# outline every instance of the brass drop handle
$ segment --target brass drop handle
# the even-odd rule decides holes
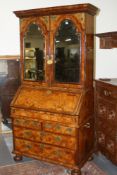
[[[103,91],[103,92],[105,96],[110,96],[111,94],[111,92],[106,90]]]
[[[47,95],[51,95],[52,94],[52,90],[47,90],[46,93]]]
[[[84,127],[86,128],[90,128],[91,126],[91,124],[89,122],[85,124]]]

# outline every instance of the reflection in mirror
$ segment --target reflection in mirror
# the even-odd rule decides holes
[[[24,38],[24,79],[33,80],[40,80],[40,81],[44,80],[44,37],[39,26],[35,24],[30,24],[27,32]]]
[[[81,38],[80,40],[81,34],[76,31],[76,27],[75,26],[71,20],[64,20],[61,24],[57,32],[56,31],[55,42],[55,80],[61,82],[79,82],[80,80],[80,44]]]

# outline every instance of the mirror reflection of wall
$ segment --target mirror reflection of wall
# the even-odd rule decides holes
[[[55,77],[56,81],[63,82],[79,82],[80,80],[80,36],[81,38],[80,33],[77,32],[75,26],[71,20],[64,20],[61,24],[56,34],[55,39]]]
[[[27,32],[26,33],[24,40],[24,47],[25,45],[24,52],[24,58],[25,56],[24,63],[24,79],[41,81],[44,80],[44,37],[41,30],[39,26],[35,24],[30,24]]]

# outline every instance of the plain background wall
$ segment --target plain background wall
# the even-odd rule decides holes
[[[96,17],[96,25],[95,32],[98,33],[108,32],[115,31],[117,30],[117,19],[116,21],[117,13],[117,0],[65,0],[16,0],[0,0],[0,51],[0,55],[15,55],[20,54],[20,50],[19,31],[19,20],[13,13],[13,11],[21,10],[38,8],[56,6],[63,5],[67,5],[85,3],[90,3],[96,6],[100,9],[99,13]],[[106,77],[112,78],[116,78],[117,76],[117,50],[116,48],[112,49],[100,49],[99,46],[99,38],[95,38],[95,48],[94,69],[94,78],[108,78]]]

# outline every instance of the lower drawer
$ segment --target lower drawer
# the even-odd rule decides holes
[[[76,148],[76,138],[75,137],[67,136],[56,134],[51,133],[47,132],[43,132],[41,133],[42,135],[41,139],[42,137],[42,142],[45,143],[53,145],[62,147],[71,149],[75,150]]]
[[[27,155],[31,157],[31,156],[33,157],[34,156],[38,159],[42,158],[41,157],[46,159],[58,162],[66,163],[64,164],[68,163],[72,165],[75,165],[75,151],[70,150],[68,149],[60,148],[55,146],[39,143],[40,144],[36,143],[33,142],[20,139],[16,139],[15,137],[14,142],[14,149],[15,149],[14,151],[18,152],[23,155]]]
[[[32,141],[45,143],[53,145],[62,147],[71,149],[75,150],[76,148],[76,139],[75,137],[67,136],[56,134],[51,133],[42,131],[34,130],[32,130],[24,128],[16,127],[15,125],[14,129],[14,133],[13,133],[15,137],[28,140]]]

